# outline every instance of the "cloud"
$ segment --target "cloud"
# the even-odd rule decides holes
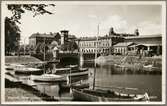
[[[97,18],[97,16],[93,14],[89,14],[88,17],[91,18]]]
[[[138,26],[141,33],[142,34],[150,35],[151,34],[160,34],[161,32],[161,24],[157,24],[151,21],[146,21],[139,23],[139,25]]]
[[[116,32],[117,32],[121,33],[126,32],[128,26],[129,26],[126,20],[123,18],[117,15],[113,15],[115,16],[111,16],[106,19],[107,20],[102,21],[100,27],[101,25],[101,30],[104,32],[101,32],[106,34],[107,32],[108,34],[109,28],[113,27],[115,31]]]

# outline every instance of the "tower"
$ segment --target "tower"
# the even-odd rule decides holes
[[[139,32],[137,28],[134,33],[136,36],[139,36]]]
[[[70,31],[66,30],[59,31],[61,32],[61,45],[66,44],[64,43],[68,41],[68,32]]]
[[[109,36],[115,35],[114,28],[112,26],[109,31]]]

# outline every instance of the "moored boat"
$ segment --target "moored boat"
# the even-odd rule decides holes
[[[107,101],[105,102],[109,101],[107,102],[112,101],[149,101],[149,97],[147,93],[141,94],[132,94],[124,93],[120,93],[116,91],[109,90],[95,89],[97,90],[83,89],[72,89],[73,95],[74,100],[87,101]]]
[[[79,68],[78,70],[79,72],[88,71],[88,68]]]
[[[20,67],[22,68],[13,69],[15,70],[15,74],[22,74],[31,75],[32,74],[39,75],[43,73],[43,70],[42,69],[34,68],[24,67]]]
[[[71,69],[72,68],[54,68],[56,69],[52,70],[52,73],[55,74],[60,74],[69,73]]]
[[[63,90],[68,90],[69,92],[70,88],[80,89],[89,88],[89,83],[76,83],[78,84],[72,83],[74,84],[59,84],[60,89]]]
[[[8,70],[12,70],[21,68],[25,67],[25,65],[19,64],[5,64],[5,69]]]
[[[78,70],[79,66],[77,65],[67,65],[66,68],[71,68],[71,70]]]
[[[30,79],[31,77],[31,81],[32,80],[36,82],[55,82],[66,81],[66,78],[64,76],[51,74],[44,74],[39,76],[31,75]]]
[[[5,65],[5,69],[8,70],[14,70],[14,67],[13,67],[9,65]]]

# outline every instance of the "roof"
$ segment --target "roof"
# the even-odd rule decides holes
[[[144,38],[149,38],[162,37],[162,34],[156,34],[152,35],[141,35],[137,36],[125,37],[125,39],[131,39]]]
[[[44,34],[37,33],[32,34],[29,38],[44,37],[47,38],[45,37],[50,38],[54,38],[56,34],[48,34],[42,33]]]
[[[161,46],[163,44],[158,44],[152,43],[154,44],[138,44],[135,46],[142,46],[140,45],[145,46]]]
[[[117,43],[117,44],[113,46],[115,47],[124,47],[129,46],[135,44],[134,42],[122,42],[121,43]]]
[[[93,37],[82,37],[78,38],[78,40],[83,41],[93,41],[97,40],[97,37],[95,36]],[[98,36],[98,40],[105,39],[119,38],[117,37],[121,38],[123,37],[118,36]]]

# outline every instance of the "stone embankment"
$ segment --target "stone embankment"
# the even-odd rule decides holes
[[[114,64],[126,67],[131,67],[142,68],[148,66],[155,67],[161,69],[162,67],[162,56],[147,57],[143,57],[139,58],[139,56],[124,56],[114,55],[111,55],[107,56],[101,56],[99,57],[95,60],[97,64]]]

